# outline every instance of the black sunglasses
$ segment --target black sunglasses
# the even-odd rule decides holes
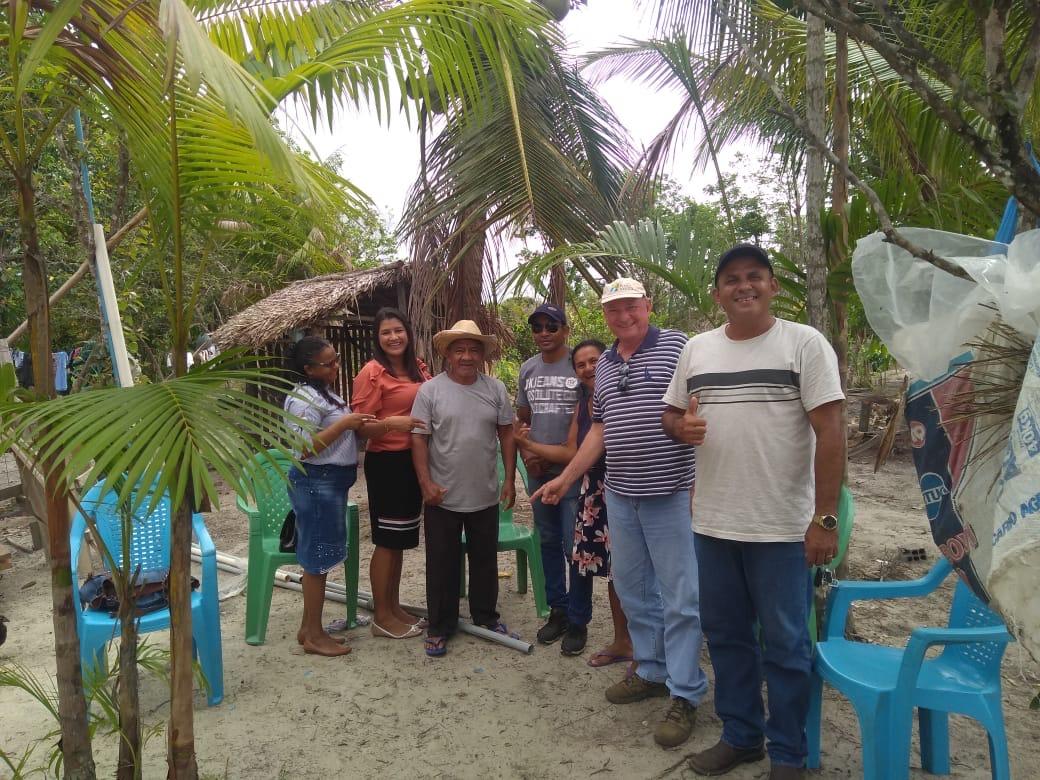
[[[555,333],[559,331],[561,326],[558,322],[552,321],[545,323],[530,323],[531,332],[536,334],[545,331],[551,333]]]
[[[626,362],[622,362],[619,371],[619,376],[617,386],[617,391],[624,392],[629,389],[629,378],[630,364]]]

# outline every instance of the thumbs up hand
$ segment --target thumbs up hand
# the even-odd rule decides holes
[[[707,421],[702,417],[698,415],[699,401],[696,395],[690,395],[689,404],[684,415],[679,422],[677,433],[680,440],[688,444],[696,446],[703,444],[707,429]]]

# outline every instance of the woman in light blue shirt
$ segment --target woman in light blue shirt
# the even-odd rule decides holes
[[[287,397],[284,405],[289,426],[311,441],[300,454],[301,468],[294,467],[289,470],[289,497],[296,516],[297,558],[303,570],[304,611],[297,637],[305,652],[327,656],[345,655],[352,649],[330,636],[323,627],[322,616],[327,573],[346,559],[346,524],[347,492],[356,480],[358,452],[355,432],[373,415],[352,413],[345,401],[331,390],[338,371],[339,357],[331,345],[322,338],[307,336],[291,347],[288,356],[289,368],[299,384]],[[301,419],[311,424],[313,433],[300,423]]]

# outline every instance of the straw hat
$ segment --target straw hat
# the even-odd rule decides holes
[[[498,338],[493,335],[483,335],[476,323],[471,320],[459,320],[449,329],[438,332],[433,338],[434,348],[443,356],[447,356],[447,351],[452,342],[461,339],[473,339],[484,344],[489,356],[498,349]]]

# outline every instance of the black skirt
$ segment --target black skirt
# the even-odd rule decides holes
[[[422,504],[422,495],[414,469],[410,450],[366,452],[364,463],[364,472],[367,484],[372,540],[375,546],[399,550],[416,548],[419,543],[419,527]]]

